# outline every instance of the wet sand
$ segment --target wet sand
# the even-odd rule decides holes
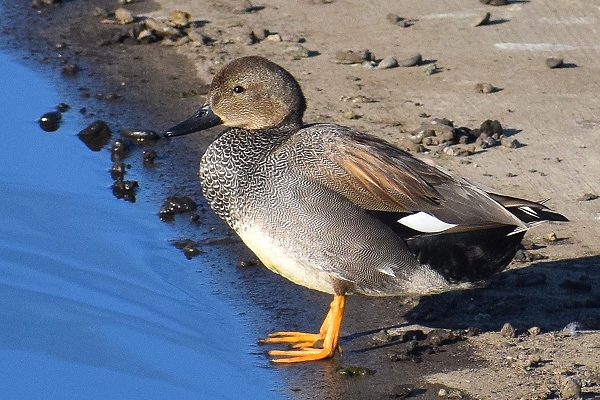
[[[275,366],[289,383],[291,398],[439,398],[439,391],[464,398],[554,398],[574,393],[573,384],[589,398],[600,395],[599,343],[600,291],[598,200],[578,201],[584,193],[600,193],[597,177],[600,170],[597,139],[599,107],[597,98],[600,63],[600,39],[590,33],[600,13],[589,1],[575,5],[516,2],[500,8],[469,1],[436,2],[426,1],[408,7],[389,2],[365,5],[361,2],[266,2],[245,10],[243,2],[164,1],[127,4],[134,15],[166,18],[174,9],[188,11],[211,42],[200,47],[192,42],[176,48],[155,44],[101,44],[128,27],[103,23],[92,12],[97,5],[112,11],[117,7],[112,1],[87,2],[75,1],[36,10],[15,6],[15,25],[9,32],[19,45],[34,49],[33,56],[54,65],[58,75],[64,59],[81,66],[77,77],[64,77],[76,85],[119,94],[120,100],[100,103],[94,112],[103,119],[118,118],[136,126],[161,130],[191,114],[201,103],[206,83],[222,64],[240,55],[261,54],[283,65],[297,77],[310,104],[305,121],[332,121],[377,134],[399,144],[407,131],[417,129],[422,122],[434,117],[452,119],[456,124],[475,128],[485,119],[496,119],[525,146],[516,149],[494,147],[463,158],[433,153],[424,155],[456,173],[509,194],[536,200],[550,198],[549,206],[570,217],[572,223],[536,227],[526,236],[546,260],[515,264],[492,280],[490,287],[417,299],[350,297],[342,334],[343,355],[329,361],[289,366]],[[181,222],[182,237],[207,240],[221,267],[235,269],[234,281],[223,282],[224,291],[247,298],[271,314],[270,320],[256,321],[257,338],[279,329],[317,330],[330,301],[329,297],[294,285],[258,266],[238,267],[239,262],[254,258],[209,210],[198,229]],[[155,147],[163,161],[151,177],[164,183],[155,196],[188,195],[202,202],[196,175],[198,158],[218,129],[208,134],[161,142]],[[400,59],[420,52],[426,61],[421,66],[380,70],[333,63],[337,51],[370,49],[379,59],[393,54]],[[459,330],[474,326],[483,333],[472,336],[463,333],[435,346],[417,332],[438,328]],[[261,40],[248,45],[248,32],[260,29],[279,34],[283,41]],[[365,376],[343,377],[338,370],[352,365],[371,371]],[[543,65],[547,56],[564,56],[566,67],[552,70]],[[474,28],[471,20],[487,11],[492,12],[491,25]],[[487,81],[502,90],[488,94],[476,93],[475,84]],[[411,21],[409,27],[393,26],[386,15],[393,12]],[[503,336],[498,333],[506,321],[517,329],[516,338]],[[560,330],[573,321],[579,322],[581,334]],[[396,328],[417,333],[409,337],[395,336]],[[434,62],[436,74],[424,72]],[[346,101],[366,97],[374,102]],[[35,36],[21,26],[34,26]],[[559,240],[543,240],[553,232]]]

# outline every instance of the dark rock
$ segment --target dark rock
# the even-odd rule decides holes
[[[197,209],[197,205],[190,197],[186,196],[170,196],[165,199],[159,213],[159,218],[162,220],[173,220],[175,214],[177,214],[194,211]]]
[[[153,141],[159,140],[161,137],[156,131],[147,129],[142,129],[124,128],[119,131],[120,136],[126,138],[130,139],[136,142]]]
[[[154,164],[154,162],[157,156],[157,152],[155,150],[151,149],[147,149],[142,152],[142,157],[144,165],[148,166]]]
[[[85,143],[87,147],[94,151],[100,151],[103,147],[107,145],[110,140],[111,136],[111,132],[108,126],[105,121],[100,120],[96,120],[87,127],[81,131],[77,134],[80,140]]]
[[[563,65],[563,61],[564,62],[562,58],[558,58],[550,57],[552,58],[548,58],[545,60],[545,64],[549,69],[559,68]]]
[[[130,181],[118,180],[111,186],[114,196],[118,199],[123,199],[130,202],[135,202],[136,200],[135,194],[135,190],[138,186],[138,181]]]
[[[131,146],[131,142],[123,138],[119,138],[114,141],[111,146],[111,161],[119,161],[125,159],[128,154],[129,150]]]
[[[70,106],[68,104],[64,103],[59,103],[56,107],[59,112],[63,113],[69,110],[70,110]]]
[[[62,75],[72,77],[77,75],[80,69],[78,65],[76,64],[66,64],[62,66],[61,71]]]
[[[124,163],[122,162],[114,162],[110,170],[111,178],[116,181],[119,180],[123,180],[126,172],[126,167]]]
[[[60,121],[63,117],[59,111],[52,111],[46,113],[41,116],[38,122],[41,129],[47,132],[53,132],[57,130],[60,126]]]

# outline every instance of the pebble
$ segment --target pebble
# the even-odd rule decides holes
[[[274,33],[275,34],[270,34],[264,39],[267,40],[277,42],[281,42],[282,40],[282,38],[280,34]]]
[[[480,0],[481,3],[493,6],[501,6],[509,4],[508,1],[509,0]]]
[[[138,186],[138,181],[132,181],[116,180],[111,187],[114,195],[117,199],[123,199],[132,203],[136,201],[135,190]]]
[[[36,0],[32,1],[32,8],[37,8],[49,6],[58,4],[62,3],[62,0]]]
[[[175,10],[170,13],[169,18],[169,22],[173,25],[177,27],[185,27],[189,25],[191,18],[191,17],[190,13],[183,11],[179,10]]]
[[[500,140],[500,144],[505,147],[510,148],[517,148],[521,146],[521,144],[517,139],[513,138],[511,138],[501,135]]]
[[[161,220],[172,220],[175,214],[179,214],[187,212],[192,212],[197,210],[197,206],[196,202],[187,196],[170,196],[165,199],[159,212],[159,216]]]
[[[423,70],[426,75],[432,75],[440,71],[435,63],[430,63]]]
[[[402,67],[410,67],[420,65],[422,62],[422,56],[419,52],[409,57],[398,61],[398,65]]]
[[[77,75],[80,69],[78,65],[69,63],[64,65],[61,68],[61,73],[63,76],[67,76],[72,77]]]
[[[155,160],[157,157],[157,152],[153,149],[147,149],[142,152],[142,157],[144,165],[148,166],[149,165],[153,165]]]
[[[392,13],[388,13],[385,18],[391,23],[398,26],[405,28],[411,26],[411,23],[404,18],[403,18],[396,14]]]
[[[129,151],[129,142],[122,138],[120,138],[115,140],[112,144],[111,149],[111,159],[113,162],[123,160],[127,155]]]
[[[111,168],[110,172],[111,178],[115,181],[119,180],[123,180],[126,172],[126,167],[124,163],[122,162],[114,162]]]
[[[342,64],[358,64],[362,63],[366,61],[374,61],[375,59],[374,55],[367,49],[355,52],[351,50],[344,51],[340,51],[336,52],[335,62]]]
[[[514,338],[516,335],[516,331],[514,327],[509,323],[505,323],[502,327],[500,331],[500,334],[505,337],[512,338]]]
[[[436,347],[446,342],[454,341],[456,338],[452,331],[447,330],[443,329],[434,329],[427,334],[427,338],[430,345]]]
[[[147,129],[140,129],[124,128],[119,131],[120,136],[126,138],[133,140],[137,142],[154,141],[159,140],[161,137],[156,131]]]
[[[548,58],[545,60],[545,64],[549,69],[559,68],[563,65],[563,61],[564,62],[562,58],[558,58],[550,57],[552,58]]]
[[[577,399],[581,397],[581,390],[582,386],[580,381],[575,377],[569,376],[567,377],[561,377],[560,390],[560,394],[562,399]]]
[[[109,13],[107,9],[100,7],[95,7],[92,12],[95,17],[102,18],[107,18],[109,15]]]
[[[158,39],[154,34],[152,30],[148,29],[143,29],[145,30],[140,31],[136,38],[138,42],[142,43],[143,44],[149,44],[158,41]]]
[[[257,40],[261,41],[266,39],[269,34],[269,32],[267,29],[261,28],[254,28],[252,31],[252,33]]]
[[[116,9],[114,13],[116,21],[121,24],[125,25],[126,24],[132,23],[134,20],[133,14],[128,10],[122,7],[120,7]]]
[[[344,112],[342,115],[344,118],[352,120],[355,120],[360,118],[360,116],[353,111],[351,110]]]
[[[59,112],[63,113],[69,110],[70,110],[70,106],[68,104],[61,102],[56,107]]]
[[[600,196],[594,193],[585,193],[576,200],[581,201],[590,201],[598,199]]]
[[[303,46],[299,44],[295,45],[289,46],[284,49],[284,54],[289,57],[293,60],[298,60],[304,58],[306,58],[310,56],[310,51]]]
[[[490,20],[491,14],[488,12],[487,12],[482,16],[478,16],[475,20],[473,24],[474,27],[481,26],[488,24]]]
[[[363,367],[352,366],[349,366],[345,367],[339,367],[333,372],[337,375],[347,377],[360,376],[364,376],[374,374],[372,373],[374,372],[367,368]]]
[[[381,60],[379,64],[377,66],[378,69],[386,69],[398,67],[399,63],[396,57],[392,55],[390,55]]]
[[[498,88],[494,87],[492,84],[486,83],[477,83],[475,86],[475,91],[478,93],[482,93],[486,94],[493,93],[498,91]]]
[[[81,141],[85,143],[87,147],[94,151],[100,151],[103,147],[107,145],[110,140],[111,136],[111,131],[107,124],[101,120],[96,120],[89,125],[78,133],[77,135]]]
[[[41,129],[47,132],[53,132],[59,129],[60,125],[60,121],[62,118],[62,114],[58,111],[53,111],[45,113],[41,116],[38,122]]]
[[[532,336],[536,336],[540,334],[541,333],[541,329],[538,327],[532,327],[528,329],[528,333]]]

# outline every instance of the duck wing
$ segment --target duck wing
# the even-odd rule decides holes
[[[509,226],[526,228],[526,224],[516,217],[487,193],[464,180],[453,176],[436,167],[421,161],[383,140],[336,125],[319,124],[306,128],[309,138],[302,139],[304,143],[313,141],[313,146],[308,146],[314,154],[309,158],[314,161],[304,169],[305,173],[329,188],[343,195],[355,204],[368,211],[392,213],[405,221],[398,221],[416,230],[424,232],[473,230],[497,226]]]

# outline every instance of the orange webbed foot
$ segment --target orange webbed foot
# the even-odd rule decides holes
[[[345,300],[345,296],[337,294],[331,304],[330,309],[322,325],[319,333],[311,333],[283,331],[270,334],[267,338],[259,342],[264,344],[279,343],[288,343],[294,350],[273,350],[268,352],[269,356],[274,357],[271,361],[279,363],[289,363],[311,361],[319,360],[332,357],[336,350],[341,354],[342,350],[338,343],[341,325],[344,312]]]

